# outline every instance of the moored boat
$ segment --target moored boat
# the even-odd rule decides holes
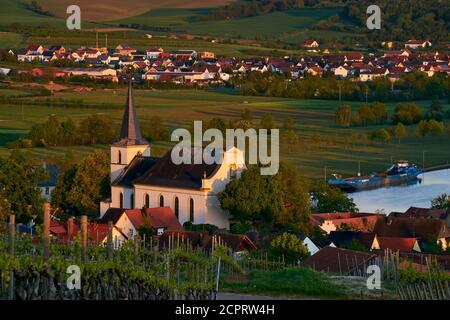
[[[410,164],[406,161],[399,161],[399,162],[391,166],[383,173],[376,173],[366,176],[361,176],[343,179],[337,176],[333,179],[328,180],[328,184],[339,188],[344,191],[351,192],[394,185],[420,180],[419,175],[423,173],[423,170],[414,164]]]

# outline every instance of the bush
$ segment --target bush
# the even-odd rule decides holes
[[[276,237],[271,241],[270,250],[270,254],[272,258],[277,259],[284,256],[285,261],[289,263],[296,263],[301,260],[309,256],[308,250],[301,240],[295,235],[290,233],[286,233],[286,232]]]

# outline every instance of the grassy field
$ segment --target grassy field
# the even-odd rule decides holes
[[[252,271],[247,280],[239,279],[236,281],[229,280],[224,282],[222,286],[225,290],[229,290],[237,292],[270,295],[278,295],[300,297],[316,297],[339,298],[343,297],[343,290],[338,286],[331,282],[324,274],[316,272],[310,269],[298,268],[290,268],[274,271]]]
[[[238,19],[192,22],[191,17],[204,15],[210,10],[206,8],[202,9],[158,9],[152,10],[144,14],[114,22],[112,23],[121,24],[129,24],[133,23],[144,24],[150,26],[165,27],[169,28],[171,32],[220,37],[243,38],[252,39],[256,38],[265,39],[271,39],[275,37],[287,42],[295,42],[307,38],[311,36],[311,28],[317,23],[341,12],[342,8],[311,8],[293,9],[282,12],[278,12],[252,17]],[[346,34],[330,31],[321,31],[314,34],[317,37],[327,39],[334,36],[353,36],[350,34]]]
[[[212,7],[225,4],[234,1],[232,0],[166,0],[162,1],[142,0],[122,1],[124,0],[99,0],[95,1],[85,0],[79,0],[75,2],[71,0],[40,0],[39,2],[45,9],[50,11],[56,15],[62,17],[66,17],[66,9],[69,5],[76,4],[80,6],[85,17],[90,20],[101,21],[108,20],[121,19],[142,14],[150,10],[160,8],[195,8]]]
[[[436,137],[416,138],[414,134],[414,126],[408,127],[409,137],[404,138],[399,145],[396,141],[387,144],[371,143],[361,138],[366,131],[380,128],[380,126],[363,127],[343,129],[336,126],[334,120],[335,109],[340,103],[336,101],[283,99],[264,97],[247,97],[229,94],[199,90],[135,90],[137,110],[144,133],[148,130],[151,116],[159,116],[163,118],[169,131],[181,127],[190,128],[194,120],[207,120],[217,116],[227,119],[237,119],[246,107],[252,112],[255,126],[259,126],[259,120],[264,113],[270,112],[280,128],[286,118],[291,117],[295,120],[295,130],[300,138],[300,145],[289,151],[285,143],[281,141],[281,159],[296,165],[303,176],[321,178],[325,174],[338,173],[350,176],[356,174],[361,161],[361,173],[384,170],[392,160],[404,159],[420,164],[422,163],[422,152],[426,151],[428,166],[448,163],[450,159],[450,138],[447,133]],[[45,121],[52,113],[63,119],[70,117],[76,122],[92,114],[101,114],[108,118],[119,129],[126,92],[122,90],[99,90],[84,94],[58,93],[50,99],[56,103],[62,99],[82,99],[82,107],[52,106],[28,105],[32,100],[48,98],[20,98],[24,105],[0,105],[0,145],[24,135],[33,124]],[[39,155],[64,153],[64,148],[32,149]],[[159,155],[170,148],[171,142],[155,142],[154,147],[155,153]],[[424,110],[430,105],[429,101],[417,102]],[[7,155],[10,150],[0,146],[0,155]],[[91,150],[95,147],[76,147],[83,152]],[[352,134],[360,137],[352,142],[350,138]],[[391,113],[396,104],[388,104]],[[361,103],[349,103],[355,107]],[[444,104],[445,108],[449,108],[449,104]]]

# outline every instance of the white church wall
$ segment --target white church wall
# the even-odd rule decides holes
[[[131,203],[131,195],[135,193],[134,192],[132,188],[128,188],[117,186],[112,186],[111,191],[111,207],[114,208],[120,208],[120,193],[124,194],[123,195],[123,208],[125,209],[133,209],[135,206],[132,208]]]

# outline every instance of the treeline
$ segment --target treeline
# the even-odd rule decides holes
[[[282,75],[270,72],[261,73],[259,72],[253,72],[241,78],[236,78],[231,80],[230,84],[239,89],[239,93],[243,95],[282,97],[300,99],[330,99],[335,100],[340,98],[344,100],[355,101],[365,101],[366,99],[370,101],[400,101],[434,99],[448,97],[448,89],[450,86],[450,79],[442,75],[437,75],[430,77],[421,72],[413,72],[401,76],[400,80],[392,84],[389,79],[381,78],[367,82],[357,82],[346,79],[339,80],[332,74],[326,73],[321,77],[307,75],[299,80],[289,81],[289,75]]]
[[[43,123],[33,125],[26,137],[7,143],[7,148],[14,149],[36,147],[49,147],[82,145],[109,144],[113,142],[117,137],[117,131],[113,122],[99,114],[95,114],[81,120],[78,125],[70,118],[63,121],[59,120],[57,116],[53,115],[49,116],[48,120]],[[170,140],[170,135],[162,118],[158,116],[154,116],[142,125],[144,137],[149,141],[166,141]]]
[[[426,39],[432,41],[432,43],[441,42],[446,42],[449,38],[448,18],[450,15],[450,1],[432,0],[413,1],[397,0],[380,0],[375,3],[370,0],[349,0],[341,17],[354,21],[362,33],[366,34],[369,40],[376,41],[391,39],[399,41],[403,41],[411,39]],[[380,30],[368,30],[366,27],[366,21],[368,16],[366,12],[368,6],[375,4],[381,8],[382,15],[381,20],[382,25]]]
[[[8,143],[6,147],[11,148],[44,147],[49,146],[53,147],[60,146],[85,145],[90,144],[107,144],[112,142],[117,135],[110,121],[99,115],[93,115],[83,119],[77,126],[71,118],[61,121],[54,115],[51,115],[46,122],[33,125],[27,137]]]
[[[336,125],[337,124],[343,127],[358,126],[364,126],[385,123],[388,119],[388,111],[385,105],[379,102],[374,102],[369,105],[362,105],[357,108],[356,112],[353,111],[351,106],[346,104],[340,106],[336,109],[335,116]],[[434,120],[441,123],[446,118],[450,118],[450,110],[445,111],[440,101],[434,99],[425,114],[420,107],[413,103],[403,103],[396,105],[394,112],[390,119],[393,125],[401,124],[406,125],[416,124],[423,120],[429,121]]]
[[[305,1],[301,0],[253,0],[249,1],[241,1],[232,3],[212,10],[205,15],[193,16],[190,21],[199,21],[218,20],[235,19],[256,16],[278,11],[285,11],[289,9],[300,8],[305,7]]]

